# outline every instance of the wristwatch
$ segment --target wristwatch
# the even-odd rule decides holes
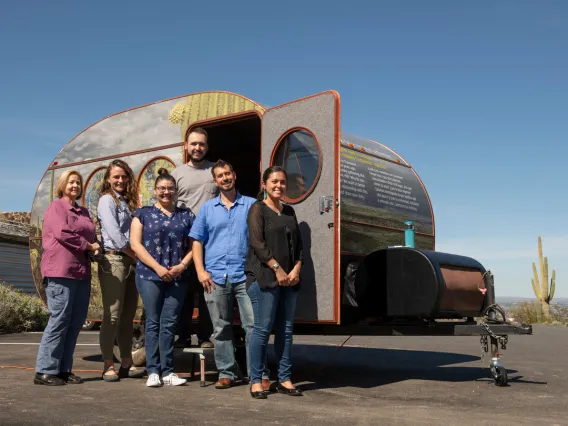
[[[275,271],[279,269],[280,267],[281,266],[277,263],[275,263],[272,267]]]

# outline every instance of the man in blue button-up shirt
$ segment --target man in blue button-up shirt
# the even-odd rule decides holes
[[[237,366],[234,354],[232,322],[233,296],[237,299],[242,326],[246,334],[246,342],[247,360],[250,335],[254,321],[252,306],[246,291],[246,279],[244,267],[248,249],[248,234],[247,217],[250,207],[256,200],[238,193],[235,188],[236,176],[232,167],[229,163],[219,160],[212,168],[213,180],[220,190],[219,195],[203,204],[191,229],[189,236],[194,239],[193,246],[193,257],[199,280],[204,288],[208,308],[214,328],[215,350],[215,361],[220,376],[215,388],[223,389],[231,387],[237,378]]]

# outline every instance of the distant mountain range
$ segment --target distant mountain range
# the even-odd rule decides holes
[[[536,297],[528,298],[503,296],[505,297],[496,297],[497,303],[501,305],[510,305],[517,304],[523,302],[529,302],[536,301]],[[551,305],[557,304],[562,305],[568,306],[568,298],[555,298],[551,301]]]

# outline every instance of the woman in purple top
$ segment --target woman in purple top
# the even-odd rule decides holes
[[[176,191],[176,180],[162,167],[155,182],[154,193],[158,201],[154,205],[142,207],[134,212],[130,235],[130,244],[137,257],[136,276],[136,285],[143,301],[146,319],[145,326],[146,367],[148,375],[147,387],[157,387],[163,385],[183,385],[187,380],[178,377],[173,371],[174,336],[179,315],[184,300],[188,280],[187,269],[193,259],[188,236],[195,217],[191,210],[177,207],[174,202]]]
[[[45,212],[42,233],[42,248],[41,271],[44,284],[50,318],[44,331],[38,353],[34,383],[42,385],[58,385],[82,383],[82,379],[72,373],[73,356],[78,335],[87,316],[91,286],[91,267],[88,252],[97,253],[100,248],[96,240],[95,228],[87,209],[78,205],[75,200],[81,196],[83,184],[81,174],[70,169],[61,175],[56,184],[55,193],[58,198],[50,204]]]

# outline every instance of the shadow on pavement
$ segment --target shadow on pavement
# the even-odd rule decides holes
[[[356,347],[344,347],[337,351],[337,347],[295,344],[293,348],[293,374],[295,382],[300,383],[299,387],[306,390],[349,387],[362,388],[373,388],[407,380],[423,380],[445,382],[460,382],[483,381],[494,384],[489,368],[484,366],[459,366],[455,365],[476,361],[480,363],[480,357],[456,353]],[[524,381],[520,375],[511,378],[510,374],[518,372],[508,368],[509,382],[545,385],[547,382]],[[277,368],[270,349],[269,356],[269,365],[273,379],[277,378]],[[485,363],[487,366],[490,358],[485,357]]]
[[[443,382],[467,382],[478,381],[494,384],[488,365],[490,357],[486,356],[484,366],[481,365],[480,357],[457,353],[357,347],[344,347],[339,350],[337,346],[293,344],[293,379],[302,390],[311,390],[350,387],[361,388],[372,388],[408,380],[423,380]],[[192,358],[178,353],[175,357],[176,371],[190,371]],[[522,375],[510,376],[518,370],[507,369],[510,383],[525,383],[545,386],[548,382],[525,381]],[[277,370],[273,350],[273,345],[269,345],[269,365],[272,380],[277,380]],[[82,357],[84,361],[102,364],[102,358],[99,353]],[[456,364],[478,362],[479,366],[465,366]],[[207,367],[216,368],[211,359]],[[243,360],[239,360],[239,364],[244,364]]]

